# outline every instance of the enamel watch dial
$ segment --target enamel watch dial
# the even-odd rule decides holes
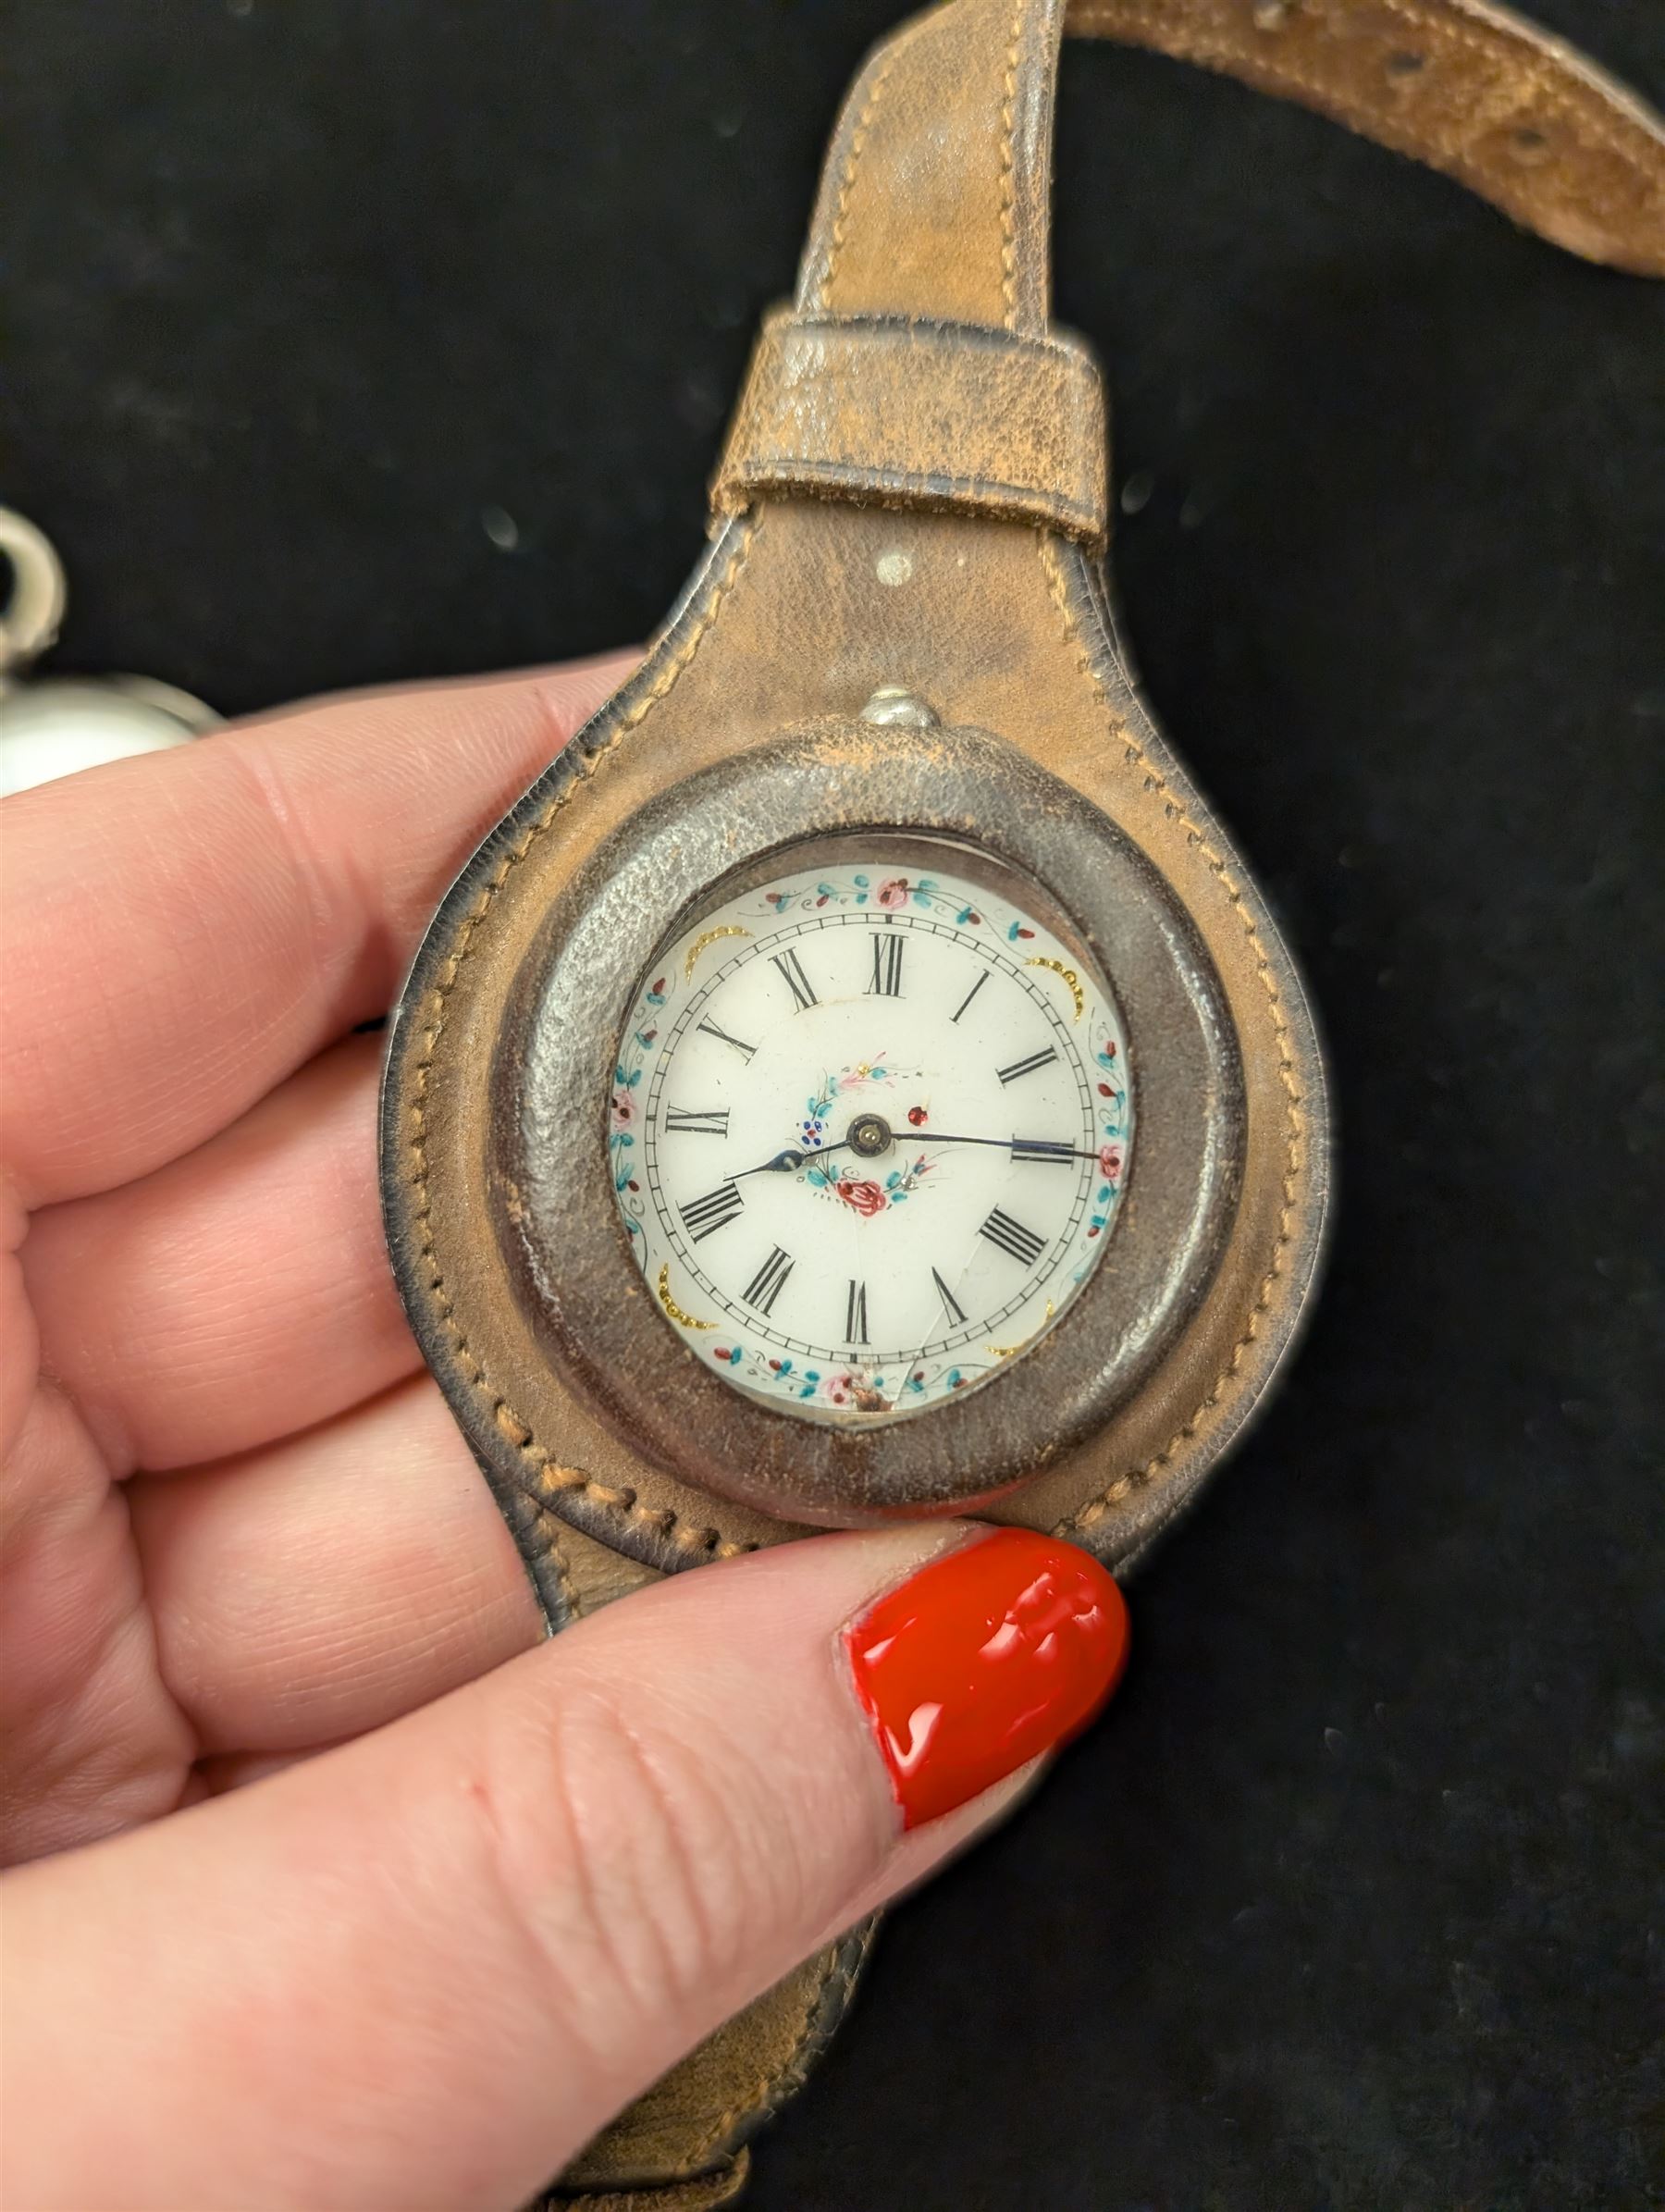
[[[657,1306],[698,1358],[739,1390],[811,1420],[870,1423],[915,1415],[985,1380],[1046,1332],[1103,1258],[1128,1171],[1133,1129],[1127,1042],[1111,990],[1041,892],[1012,871],[943,842],[867,839],[778,857],[767,873],[684,920],[643,977],[621,1043],[611,1095],[610,1152],[621,1216]]]

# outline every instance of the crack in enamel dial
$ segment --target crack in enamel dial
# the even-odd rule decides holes
[[[767,879],[701,912],[664,945],[640,987],[621,1043],[610,1107],[610,1152],[619,1208],[658,1309],[699,1359],[742,1392],[813,1420],[870,1421],[917,1414],[987,1379],[1047,1330],[1101,1260],[1115,1221],[1131,1155],[1132,1111],[1126,1039],[1114,997],[1090,959],[1044,918],[1046,900],[1012,871],[924,841],[847,846],[793,871],[783,858]]]

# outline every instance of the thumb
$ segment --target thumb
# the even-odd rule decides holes
[[[936,1526],[801,1542],[670,1581],[604,1612],[491,1675],[372,1736],[146,1829],[16,1872],[4,1885],[11,2042],[5,2201],[33,2212],[57,2207],[509,2207],[523,2203],[618,2110],[700,2039],[844,1926],[928,1872],[1011,1798],[1000,1786],[1083,1722],[1111,1687],[1125,1651],[1125,1612],[1109,1576],[1073,1547],[1029,1533]]]

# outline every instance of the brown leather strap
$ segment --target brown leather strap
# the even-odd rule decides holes
[[[1486,0],[952,0],[903,26],[870,56],[845,105],[828,158],[794,312],[767,325],[712,491],[719,512],[739,512],[758,494],[786,489],[899,505],[955,507],[1030,521],[1095,544],[1104,534],[1103,461],[1090,451],[1102,414],[1088,356],[1051,327],[1048,247],[1052,120],[1059,45],[1065,30],[1156,47],[1293,98],[1447,172],[1561,247],[1635,272],[1665,277],[1665,123],[1629,92],[1567,45]],[[1070,363],[1067,397],[1053,396],[1064,352]]]
[[[1104,529],[1103,400],[1090,355],[1051,328],[1048,248],[1052,110],[1066,0],[950,0],[882,43],[857,80],[832,146],[794,310],[766,325],[713,494],[724,511],[783,489],[1016,517],[1091,543]],[[1296,99],[1456,177],[1520,221],[1575,253],[1643,273],[1665,276],[1665,127],[1641,104],[1571,49],[1484,0],[1074,0],[1067,29],[1162,49]],[[865,1931],[801,1969],[695,2053],[585,2151],[547,2202],[573,2212],[704,2212],[735,2195],[744,2181],[746,2135],[796,2087],[844,2010],[867,1944]],[[510,1501],[551,1621],[574,1617],[653,1577],[527,1501]]]
[[[729,461],[713,491],[720,509],[737,512],[759,493],[813,486],[844,487],[855,476],[882,500],[928,506],[954,504],[999,518],[1025,520],[1095,544],[1104,536],[1107,508],[1106,426],[1101,374],[1083,347],[1063,338],[1021,338],[981,327],[877,317],[806,319],[787,310],[768,318],[731,433]]]
[[[1647,275],[1665,276],[1665,123],[1634,94],[1568,45],[1487,0],[954,0],[906,24],[870,57],[846,104],[829,158],[798,293],[800,314],[925,315],[1043,336],[1050,313],[1048,236],[1053,105],[1062,31],[1116,38],[1199,62],[1318,109],[1365,135],[1448,172],[1527,227],[1579,254]]]
[[[529,2212],[716,2212],[716,2208],[733,2203],[744,2191],[749,2172],[749,2154],[743,2148],[719,2170],[686,2180],[656,2183],[648,2188],[604,2189],[574,2194],[561,2190],[540,2200]]]
[[[704,2212],[731,2201],[744,2186],[747,2165],[746,2139],[797,2089],[832,2035],[850,2002],[877,1925],[874,1918],[815,1955],[701,2045],[591,2143],[542,2199],[536,2212]],[[528,1502],[519,1525],[520,1546],[552,1633],[661,1577]]]
[[[638,2212],[668,2212],[672,2206],[724,2203],[738,2189],[746,2169],[746,2141],[799,2088],[844,2017],[870,1947],[875,1923],[870,1921],[798,1968],[692,2053],[598,2137],[568,2169],[547,2202],[548,2212],[594,2212],[602,2206]]]
[[[1323,113],[1361,134],[1449,174],[1522,225],[1574,254],[1645,276],[1665,277],[1665,125],[1659,114],[1574,47],[1490,0],[1076,0],[1068,29],[1157,50],[1218,70]]]

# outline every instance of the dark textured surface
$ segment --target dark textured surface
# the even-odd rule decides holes
[[[1665,293],[1558,256],[1439,180],[1300,114],[1172,65],[1093,48],[1068,56],[1062,131],[1059,307],[1109,358],[1123,506],[1114,567],[1155,706],[1282,900],[1333,1042],[1343,1135],[1341,1217],[1327,1296],[1290,1389],[1202,1513],[1134,1591],[1138,1655],[1123,1700],[1019,1825],[894,1921],[854,2025],[795,2111],[758,2146],[757,2212],[1634,2207],[1665,2201],[1660,1986],[1665,1541],[1659,1499],[1660,748],[1665,737]],[[8,124],[0,150],[8,303],[4,491],[59,540],[74,588],[62,666],[142,668],[242,711],[308,689],[576,653],[646,633],[693,563],[704,481],[758,311],[787,288],[835,97],[887,5],[342,5],[340,0],[33,0],[10,17]],[[1665,98],[1665,11],[1656,0],[1557,0],[1554,22]]]

